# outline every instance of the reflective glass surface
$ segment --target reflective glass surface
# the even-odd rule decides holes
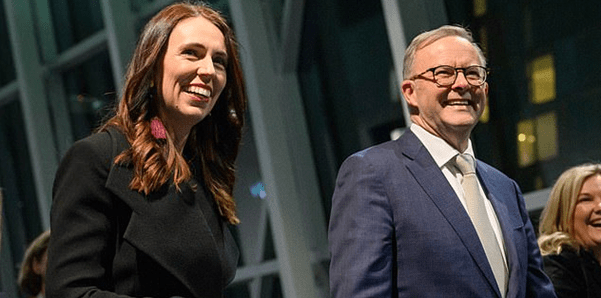
[[[140,12],[145,7],[152,4],[153,2],[153,0],[130,0],[130,7],[133,12]]]
[[[3,222],[2,227],[3,249],[10,253],[11,264],[5,262],[6,254],[3,250],[2,272],[12,272],[13,276],[2,276],[1,279],[16,281],[19,265],[23,256],[24,249],[42,230],[32,172],[24,123],[19,100],[13,100],[8,103],[0,106],[0,185],[3,195],[2,218]]]
[[[330,1],[308,0],[305,4],[303,31],[298,68],[298,73],[315,161],[317,168],[325,210],[329,214],[329,201],[333,192],[335,179],[339,166],[346,157],[355,152],[377,143],[390,140],[390,134],[395,128],[404,127],[403,115],[390,49],[382,7],[379,1],[374,1],[367,5],[361,1]]]
[[[8,30],[7,23],[7,19],[5,16],[4,5],[0,5],[0,46],[0,55],[0,87],[12,81],[16,78],[15,70],[10,43]]]
[[[54,32],[56,32],[56,39],[58,51],[61,52],[67,49],[97,32],[104,28],[104,24],[102,16],[101,5],[100,0],[50,0],[49,2],[54,25]]]
[[[112,106],[117,96],[113,80],[109,58],[107,52],[102,52],[87,61],[67,71],[63,75],[63,83],[65,87],[67,106],[69,111],[74,140],[80,139],[89,135],[100,123]]]
[[[233,284],[227,287],[225,293],[225,297],[230,298],[249,298],[254,297],[249,290],[259,286],[258,297],[273,298],[280,298],[284,297],[282,292],[282,288],[279,277],[276,273],[272,275],[266,275],[253,280],[237,284]]]
[[[282,20],[284,5],[284,0],[262,0],[262,8],[267,11],[270,11],[268,15],[272,18],[266,21],[270,22],[273,27],[274,31],[277,40],[280,41],[280,39],[282,28],[282,24],[283,20]]]
[[[601,78],[597,74],[594,66],[601,63],[601,44],[597,42],[601,37],[601,24],[597,21],[601,11],[599,3],[593,0],[579,1],[558,0],[548,1],[537,0],[524,2],[514,1],[488,0],[485,6],[446,0],[450,23],[468,24],[478,41],[486,48],[491,74],[488,80],[489,88],[490,122],[477,126],[473,134],[474,145],[478,156],[501,170],[516,180],[524,192],[551,187],[561,172],[572,166],[586,162],[601,160],[601,152],[598,145],[601,141],[601,88]]]

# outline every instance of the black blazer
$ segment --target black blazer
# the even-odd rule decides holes
[[[133,176],[132,167],[113,165],[114,156],[130,146],[123,135],[114,128],[91,136],[75,143],[63,159],[57,172],[53,190],[53,201],[51,215],[51,226],[52,232],[49,250],[46,298],[97,297],[223,297],[223,290],[234,277],[239,254],[238,249],[225,221],[218,215],[212,198],[200,182],[195,192],[186,184],[178,194],[174,187],[168,185],[146,197],[128,186]]]
[[[594,298],[601,297],[601,266],[597,260],[588,252],[584,250],[577,252],[569,248],[564,248],[560,254],[547,255],[543,257],[544,267],[545,271],[552,281],[558,298]]]

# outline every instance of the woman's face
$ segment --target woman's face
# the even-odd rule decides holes
[[[577,202],[575,207],[573,221],[575,236],[576,239],[587,249],[601,248],[601,175],[597,174],[586,179],[583,184],[577,199]]]
[[[176,134],[187,135],[192,127],[209,115],[226,84],[227,77],[226,68],[228,57],[224,35],[216,26],[204,17],[192,17],[180,21],[174,28],[169,38],[167,48],[161,66],[159,92],[163,101],[161,107],[161,117],[164,123],[174,129]]]

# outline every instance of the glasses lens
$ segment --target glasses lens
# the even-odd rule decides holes
[[[444,86],[448,86],[453,84],[455,80],[456,75],[456,71],[455,68],[448,66],[438,66],[440,67],[436,67],[433,71],[435,80],[439,85]]]
[[[478,66],[471,66],[465,69],[465,76],[467,80],[471,85],[478,86],[483,85],[486,80],[486,72],[485,68]]]
[[[449,86],[453,85],[456,79],[457,73],[457,69],[453,67],[449,66],[440,66],[433,69],[434,78],[437,83],[441,86]],[[486,80],[487,73],[485,68],[480,66],[471,66],[464,69],[464,74],[467,81],[470,85],[475,86],[479,86],[483,85]]]

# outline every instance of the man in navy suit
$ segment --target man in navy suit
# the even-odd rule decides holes
[[[331,256],[330,277],[331,294],[333,298],[379,297],[555,297],[552,285],[544,273],[534,231],[520,190],[515,182],[497,170],[479,160],[475,162],[476,176],[471,193],[462,186],[465,177],[455,160],[460,153],[473,163],[474,153],[469,137],[486,105],[488,89],[486,63],[483,53],[467,30],[457,26],[445,26],[421,34],[412,41],[405,53],[402,92],[410,108],[412,125],[399,139],[368,148],[349,157],[340,168],[333,199],[329,230],[329,244]],[[468,210],[468,201],[477,196],[485,220],[476,220]],[[490,247],[497,252],[495,260],[489,253]],[[483,226],[489,227],[488,232],[480,232]]]

